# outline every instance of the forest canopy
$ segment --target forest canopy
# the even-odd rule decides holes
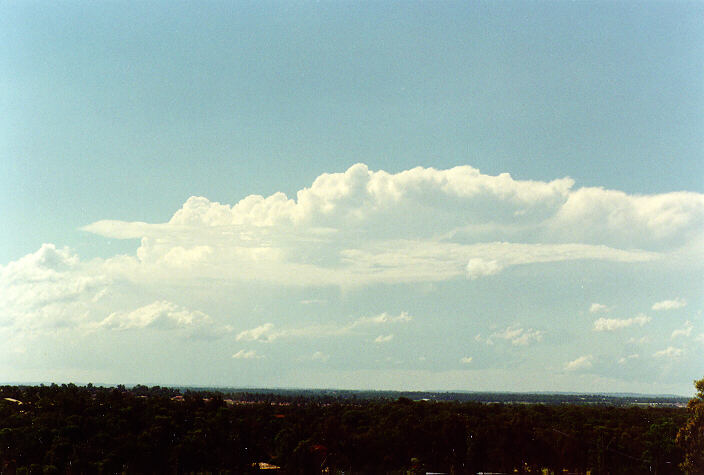
[[[451,473],[504,472],[541,470],[602,473],[681,473],[679,466],[687,469],[689,446],[675,443],[678,430],[692,425],[692,407],[618,406],[603,404],[524,404],[413,400],[407,397],[370,399],[330,396],[227,393],[140,386],[111,388],[69,385],[0,387],[0,459],[5,473],[156,473],[253,473],[264,463],[275,466],[285,473],[388,473],[437,471]],[[684,441],[693,441],[686,435],[679,436]]]

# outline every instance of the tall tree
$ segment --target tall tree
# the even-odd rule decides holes
[[[704,378],[694,383],[698,393],[688,402],[688,410],[689,416],[686,424],[679,431],[677,438],[677,443],[681,446],[685,453],[684,461],[682,462],[681,467],[687,474],[695,475],[704,473]]]

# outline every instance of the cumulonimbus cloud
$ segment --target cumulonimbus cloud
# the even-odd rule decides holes
[[[642,196],[598,188],[573,189],[574,182],[569,177],[546,182],[513,179],[509,174],[486,175],[467,165],[446,170],[420,167],[394,174],[369,170],[366,165],[356,164],[343,173],[323,173],[309,187],[299,190],[294,199],[278,192],[267,197],[251,195],[232,205],[217,203],[202,197],[190,197],[167,223],[97,221],[82,229],[111,238],[141,238],[141,244],[131,265],[149,276],[159,272],[164,278],[180,275],[176,270],[187,270],[190,276],[232,280],[259,280],[292,285],[333,285],[348,286],[384,283],[438,281],[464,277],[471,279],[494,275],[514,265],[587,259],[632,263],[657,259],[661,253],[700,233],[704,219],[704,194],[676,193]]]

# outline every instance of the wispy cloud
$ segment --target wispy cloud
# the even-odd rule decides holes
[[[652,310],[657,311],[670,310],[682,308],[686,306],[687,304],[686,300],[678,298],[674,298],[676,299],[660,301],[652,305]]]
[[[375,343],[379,344],[386,343],[392,340],[394,336],[393,334],[389,334],[387,335],[381,335],[377,336],[374,340],[374,344]]]
[[[585,355],[577,358],[565,364],[565,369],[568,371],[578,371],[588,369],[592,367],[593,355]]]
[[[369,317],[362,317],[356,320],[346,328],[354,328],[367,325],[378,325],[392,323],[405,323],[410,322],[413,318],[406,312],[402,312],[398,315],[394,316],[385,312],[378,315]]]
[[[682,356],[684,352],[683,349],[670,346],[663,350],[658,351],[653,354],[654,357],[659,358],[666,358],[673,359]]]
[[[622,365],[627,363],[628,362],[639,358],[639,355],[637,354],[633,354],[623,357],[621,357],[618,361],[618,363]]]
[[[198,311],[192,311],[167,301],[157,301],[127,313],[113,313],[98,324],[103,327],[121,330],[150,328],[161,329],[165,329],[186,328],[210,323],[210,317],[202,312]]]
[[[594,323],[594,331],[614,331],[636,325],[643,326],[652,320],[651,318],[645,315],[641,314],[638,316],[626,319],[615,319],[599,318]]]
[[[525,346],[533,342],[539,342],[543,339],[544,332],[533,328],[525,329],[519,325],[516,324],[508,327],[502,331],[494,333],[486,340],[487,344],[492,344],[494,339],[498,339],[510,341],[512,345],[521,346]]]
[[[692,324],[688,319],[684,324],[682,328],[674,330],[671,335],[671,339],[674,339],[680,337],[690,337],[694,326]]]
[[[236,341],[256,341],[268,343],[281,338],[313,338],[330,337],[348,335],[362,331],[366,328],[370,328],[387,325],[409,323],[413,318],[406,312],[402,312],[397,315],[392,315],[385,312],[378,315],[361,317],[347,324],[342,325],[338,324],[312,325],[277,329],[273,323],[266,323],[251,329],[245,330],[237,334]]]
[[[469,356],[465,356],[460,359],[460,363],[464,364],[468,364],[472,363],[473,359],[473,357]]]
[[[589,310],[590,313],[598,313],[607,312],[609,311],[609,307],[605,305],[598,303],[592,303]]]
[[[236,339],[238,341],[259,341],[268,342],[272,341],[277,338],[276,334],[272,332],[274,325],[271,323],[267,323],[260,326],[247,330],[245,330],[237,334]]]
[[[240,350],[236,353],[232,355],[232,358],[237,359],[263,359],[264,357],[265,356],[259,354],[254,350],[247,350],[241,349],[243,350]]]

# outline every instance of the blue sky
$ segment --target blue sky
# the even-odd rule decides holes
[[[25,2],[0,5],[0,312],[0,334],[9,343],[0,349],[0,380],[420,389],[632,391],[688,393],[703,371],[702,226],[704,222],[704,30],[700,3],[522,2],[210,2],[202,4],[183,2]]]

